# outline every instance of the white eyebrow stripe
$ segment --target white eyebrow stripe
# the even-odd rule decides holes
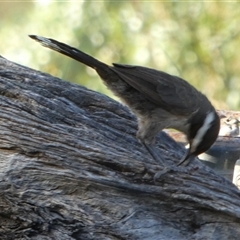
[[[209,112],[211,113],[208,113],[201,128],[197,131],[197,133],[192,142],[191,147],[191,152],[194,152],[201,141],[202,141],[203,137],[207,131],[208,131],[211,126],[211,124],[215,119],[215,117],[214,112]]]

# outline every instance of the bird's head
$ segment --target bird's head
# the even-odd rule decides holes
[[[187,136],[190,147],[189,148],[188,153],[182,162],[188,162],[193,158],[202,153],[208,150],[213,144],[217,138],[219,132],[220,126],[220,119],[214,108],[211,109],[211,110],[207,112],[201,111],[200,110],[193,114],[189,120],[189,128]]]

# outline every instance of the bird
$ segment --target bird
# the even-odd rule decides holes
[[[107,87],[127,105],[137,117],[138,123],[137,138],[147,147],[155,144],[158,133],[164,129],[170,128],[175,129],[185,134],[188,142],[190,146],[186,154],[182,157],[177,165],[187,166],[196,157],[210,148],[217,138],[220,126],[220,119],[215,109],[207,97],[185,80],[177,76],[171,75],[165,72],[147,67],[114,63],[111,65],[106,64],[87,54],[75,48],[56,40],[35,35],[29,35],[29,37],[37,41],[45,47],[58,52],[78,61],[94,69],[103,81]]]

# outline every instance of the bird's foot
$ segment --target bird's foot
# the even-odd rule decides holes
[[[158,182],[156,181],[161,181],[162,178],[163,180],[164,175],[171,173],[176,173],[191,174],[193,172],[198,170],[200,168],[197,166],[193,166],[183,167],[179,166],[179,164],[175,165],[169,166],[166,167],[162,170],[156,173],[153,178],[154,183]]]
[[[144,141],[140,141],[141,143],[145,148],[154,160],[156,162],[160,164],[163,164],[164,162],[163,160],[162,162],[161,155],[160,157],[159,152],[157,155],[156,150],[152,145],[149,145],[145,142]]]
[[[160,180],[163,176],[171,172],[175,172],[179,171],[179,167],[174,165],[172,166],[168,166],[164,167],[164,169],[156,173],[153,178],[154,182],[155,183]]]

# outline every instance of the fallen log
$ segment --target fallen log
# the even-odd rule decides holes
[[[216,239],[240,239],[240,192],[230,181],[222,177],[196,159],[189,167],[173,167],[154,181],[154,175],[168,166],[176,165],[186,151],[163,131],[159,134],[156,145],[150,147],[158,158],[154,159],[148,151],[136,139],[137,124],[136,118],[127,107],[101,94],[85,88],[11,62],[0,57],[0,172],[1,176],[0,187],[0,223],[0,239],[99,239],[118,239],[171,240]]]

